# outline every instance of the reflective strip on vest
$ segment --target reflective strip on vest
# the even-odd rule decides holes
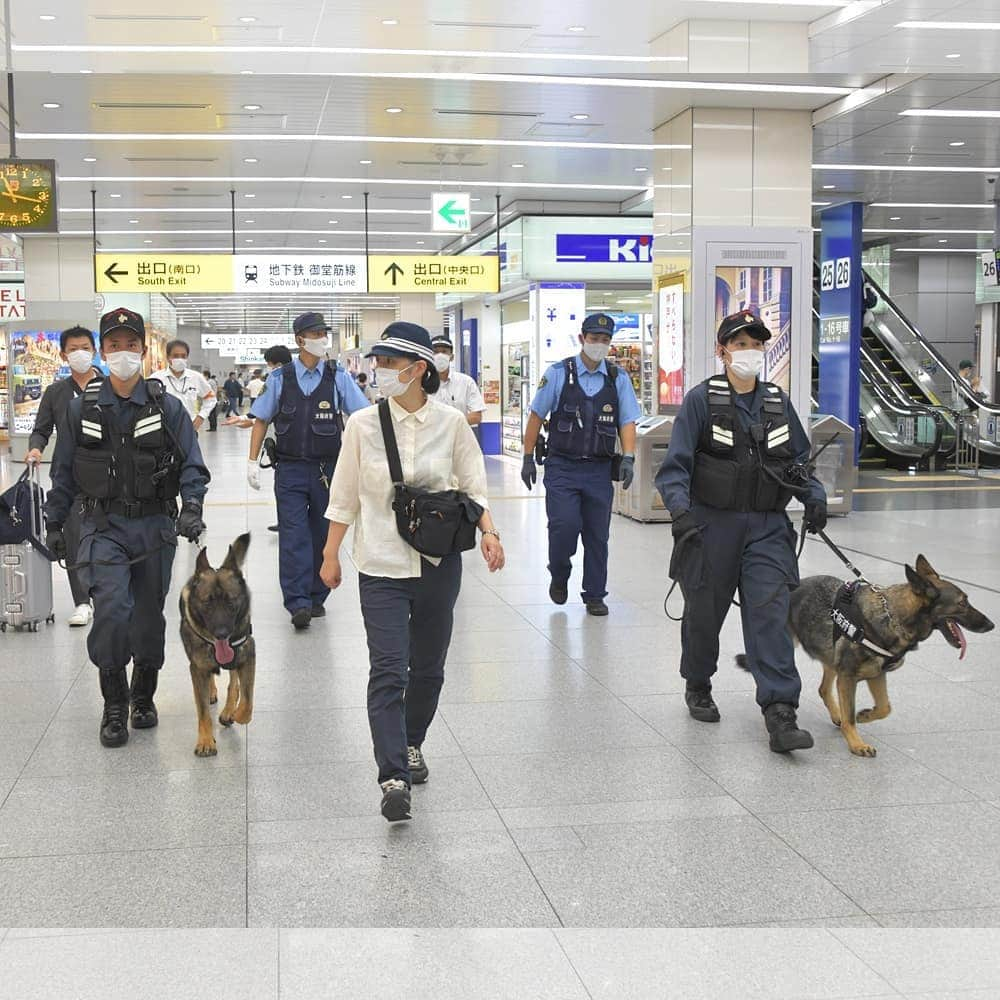
[[[133,434],[133,438],[138,438],[153,433],[158,432],[162,426],[162,420],[161,415],[157,413],[137,422]]]
[[[712,436],[714,441],[721,444],[732,447],[734,444],[734,435],[732,431],[712,424]]]
[[[789,424],[786,424],[772,431],[768,435],[767,446],[769,450],[776,448],[787,442],[790,436]]]
[[[102,440],[103,436],[101,424],[82,419],[82,433],[87,437],[93,438],[97,440]]]

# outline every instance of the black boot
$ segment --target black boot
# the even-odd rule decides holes
[[[694,687],[688,686],[685,692],[685,700],[691,716],[698,721],[716,723],[720,721],[720,714],[717,706],[712,697],[710,686]]]
[[[100,730],[100,743],[106,747],[117,747],[125,745],[128,741],[129,688],[127,672],[124,666],[116,669],[99,671],[101,691],[104,698],[104,707]]]
[[[787,703],[773,703],[764,710],[765,725],[770,735],[770,749],[777,753],[784,753],[793,750],[811,748],[815,744],[810,733],[798,728],[795,707]]]
[[[134,729],[146,729],[156,727],[158,723],[158,714],[153,699],[158,683],[159,670],[154,668],[134,666],[131,685],[131,724]]]

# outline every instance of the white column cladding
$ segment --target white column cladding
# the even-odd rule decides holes
[[[694,73],[809,73],[809,45],[808,24],[800,22],[717,20],[698,19],[682,21],[652,41],[650,55],[671,57],[675,61],[671,71]]]

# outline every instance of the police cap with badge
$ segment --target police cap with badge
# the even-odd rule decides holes
[[[119,308],[106,313],[100,318],[99,337],[102,342],[105,337],[118,330],[125,330],[135,334],[145,343],[146,336],[143,317],[135,312],[124,308]]]
[[[615,323],[611,316],[603,313],[597,313],[586,316],[581,327],[581,334],[602,334],[612,338],[615,331]]]
[[[298,335],[303,334],[308,331],[319,330],[326,332],[332,329],[326,322],[323,314],[318,312],[306,312],[296,317],[293,323],[293,334]]]
[[[771,331],[758,316],[748,309],[728,316],[722,320],[718,329],[717,338],[718,345],[725,345],[739,333],[746,332],[758,341],[765,342],[771,339]]]

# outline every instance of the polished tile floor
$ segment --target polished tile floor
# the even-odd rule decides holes
[[[196,759],[194,706],[177,626],[176,595],[196,556],[184,542],[176,562],[157,730],[134,733],[126,749],[106,751],[96,741],[100,699],[82,631],[68,629],[69,587],[56,575],[56,625],[0,638],[0,924],[11,927],[258,928],[231,947],[224,931],[205,939],[234,995],[270,997],[280,949],[283,984],[299,984],[292,996],[362,996],[385,947],[405,953],[416,970],[412,996],[427,996],[435,971],[421,959],[433,928],[466,928],[448,946],[477,956],[468,976],[508,977],[496,996],[645,997],[640,985],[601,986],[613,969],[630,967],[652,932],[610,939],[586,928],[799,926],[832,928],[779,938],[766,974],[815,965],[815,985],[772,995],[803,997],[1000,995],[1000,971],[979,958],[952,976],[933,960],[941,932],[925,930],[906,953],[866,954],[870,928],[1000,927],[1000,633],[972,637],[964,661],[939,637],[931,638],[890,681],[894,714],[869,730],[878,758],[852,758],[817,700],[818,668],[804,658],[802,719],[818,740],[814,750],[783,758],[769,753],[748,677],[731,664],[741,645],[737,613],[726,624],[716,691],[724,721],[707,727],[688,718],[677,673],[679,630],[663,613],[670,529],[613,518],[609,619],[589,619],[578,602],[555,608],[547,599],[544,505],[521,487],[514,464],[489,460],[495,514],[508,554],[508,568],[491,577],[475,553],[468,555],[440,712],[425,746],[432,779],[414,791],[414,821],[390,827],[381,817],[365,711],[367,657],[353,569],[309,632],[295,635],[280,604],[272,494],[249,492],[243,478],[246,432],[224,427],[202,439],[215,478],[207,507],[210,557],[219,562],[230,539],[247,528],[254,534],[247,565],[258,648],[257,710],[250,727],[220,732],[217,758]],[[1000,565],[993,509],[872,510],[832,522],[830,532],[876,581],[901,581],[903,563],[923,551],[941,573],[966,581],[973,604],[1000,620]],[[712,937],[647,956],[642,982],[672,966],[679,997],[716,996],[711,977],[695,989],[699,949],[709,948],[714,977],[747,956]],[[0,947],[0,998],[43,995],[10,987],[36,960],[39,939],[11,932]],[[148,941],[141,935],[59,940],[60,972]],[[821,542],[807,543],[802,573],[843,571]],[[767,996],[764,977],[729,996]],[[319,926],[345,931],[276,933],[265,929]],[[352,928],[415,928],[357,937]],[[530,987],[518,979],[519,969],[547,976]],[[432,995],[464,996],[458,979]],[[186,970],[157,953],[181,983]]]

